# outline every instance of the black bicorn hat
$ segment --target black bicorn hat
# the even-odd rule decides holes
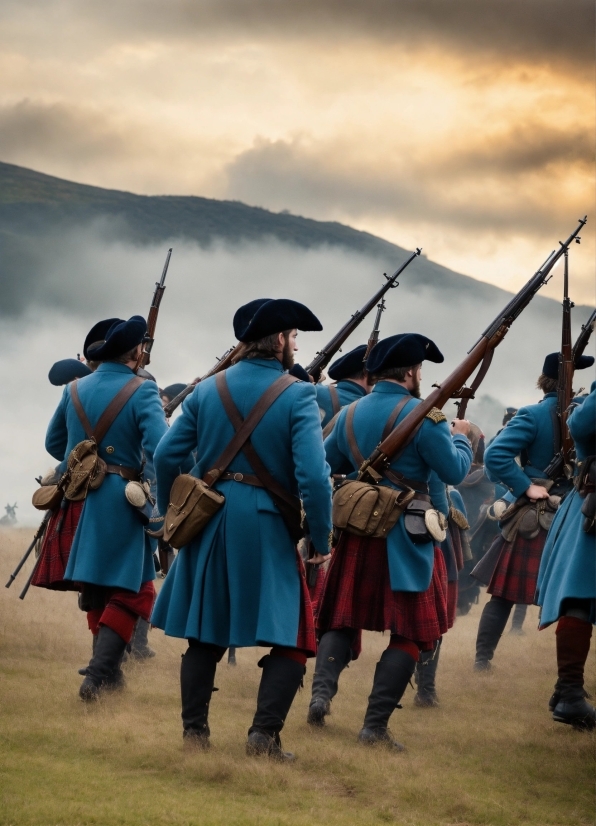
[[[546,356],[542,370],[542,374],[553,380],[558,380],[559,362],[559,353],[557,352]],[[574,369],[577,370],[585,369],[592,366],[595,361],[594,357],[581,355],[575,360]]]
[[[51,384],[55,386],[62,386],[71,382],[77,378],[82,378],[92,373],[91,369],[83,362],[76,359],[69,358],[55,362],[49,371],[48,378]]]
[[[142,342],[147,330],[147,324],[143,317],[135,315],[126,321],[117,318],[105,333],[104,338],[97,346],[87,345],[86,357],[91,360],[104,361],[117,358]]]
[[[270,299],[266,298],[254,300],[242,306],[236,311],[233,321],[234,332],[238,340],[245,343],[256,341],[269,335],[291,329],[298,329],[304,331],[319,331],[323,329],[319,320],[304,304],[288,299]]]
[[[337,381],[348,378],[362,372],[365,368],[363,359],[367,349],[367,345],[360,345],[350,351],[335,361],[328,370],[328,375],[332,380]]]
[[[366,369],[370,374],[393,368],[408,367],[417,365],[426,360],[441,364],[445,358],[432,340],[423,335],[415,333],[405,333],[391,336],[378,342],[371,352],[366,363]]]
[[[123,320],[118,318],[109,318],[98,322],[94,325],[86,336],[83,348],[83,354],[85,359],[91,359],[88,353],[88,349],[91,345],[104,343],[106,335],[112,325]]]
[[[185,389],[187,385],[180,383],[174,383],[167,386],[162,390],[160,391],[160,395],[165,396],[172,400],[178,395]]]

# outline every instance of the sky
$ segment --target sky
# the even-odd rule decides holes
[[[79,182],[149,194],[190,194],[229,199],[324,220],[337,220],[371,232],[407,248],[422,245],[429,257],[455,270],[512,290],[518,288],[587,212],[590,218],[580,253],[571,258],[572,296],[578,303],[593,303],[596,212],[594,190],[594,4],[589,0],[257,0],[26,0],[0,0],[0,159]],[[560,282],[553,281],[544,292],[560,298]]]

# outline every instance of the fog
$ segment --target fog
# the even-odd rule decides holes
[[[2,389],[0,441],[0,515],[6,502],[18,502],[17,516],[22,525],[39,521],[39,515],[29,503],[36,484],[33,478],[55,464],[44,448],[45,430],[63,390],[49,384],[47,374],[54,361],[80,354],[86,333],[99,318],[147,313],[155,280],[160,276],[168,245],[142,247],[106,241],[100,227],[90,228],[38,242],[31,252],[38,277],[26,279],[26,300],[20,302],[20,313],[3,318],[0,327],[0,378]],[[290,297],[308,304],[323,322],[323,333],[300,333],[297,360],[305,365],[351,314],[361,307],[383,281],[383,272],[395,269],[401,261],[382,261],[332,248],[304,250],[277,243],[203,249],[194,244],[173,240],[174,247],[159,319],[150,370],[156,375],[160,386],[191,379],[206,372],[226,349],[235,344],[231,320],[238,305],[257,297]],[[420,332],[434,339],[445,355],[445,363],[423,365],[423,392],[448,375],[502,307],[477,297],[463,278],[461,291],[434,286],[417,286],[413,267],[402,275],[400,287],[389,292],[380,337],[400,332]],[[535,402],[540,395],[534,387],[545,354],[558,349],[560,333],[551,313],[531,308],[518,320],[498,350],[477,399],[469,403],[468,416],[479,423],[490,437],[498,427],[504,406]],[[374,319],[372,313],[348,342],[347,349],[366,341]],[[585,371],[577,376],[586,387],[593,378]],[[448,417],[456,411],[450,403],[444,408]],[[586,318],[573,319],[576,330]]]

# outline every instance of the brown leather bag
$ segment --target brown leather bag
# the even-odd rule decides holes
[[[220,479],[230,478],[261,486],[259,480],[249,481],[250,477],[243,474],[225,474],[226,469],[240,451],[244,450],[252,465],[247,449],[250,436],[266,412],[282,392],[298,380],[285,373],[273,383],[258,400],[243,421],[234,405],[239,422],[236,417],[232,418],[230,404],[231,396],[224,402],[225,392],[221,400],[236,429],[235,435],[216,461],[214,467],[199,479],[185,473],[177,477],[171,489],[170,500],[164,522],[163,532],[147,532],[154,536],[162,536],[164,540],[177,549],[189,544],[205,527],[214,515],[224,504],[225,496],[211,487]],[[218,390],[222,395],[222,388],[228,389],[224,371],[217,374],[216,381]]]

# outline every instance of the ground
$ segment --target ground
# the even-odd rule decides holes
[[[148,662],[127,666],[127,690],[90,706],[78,700],[78,668],[88,662],[91,638],[73,593],[59,594],[32,588],[23,602],[17,597],[31,567],[29,562],[11,589],[0,591],[0,824],[29,824],[55,826],[173,824],[283,826],[392,823],[401,826],[527,826],[581,826],[594,823],[594,736],[552,722],[546,706],[555,680],[553,629],[536,632],[537,608],[530,609],[522,638],[506,633],[496,654],[493,674],[474,674],[472,668],[474,641],[481,606],[476,606],[446,635],[438,675],[440,709],[415,709],[411,688],[391,720],[392,731],[408,748],[402,755],[356,744],[375,663],[388,639],[379,634],[365,634],[363,656],[344,673],[327,728],[313,732],[305,723],[313,665],[310,660],[304,689],[296,699],[283,734],[284,746],[299,755],[296,764],[282,766],[244,755],[244,742],[254,709],[262,649],[239,650],[237,667],[219,666],[211,716],[213,749],[207,754],[189,754],[182,750],[178,674],[184,643],[153,630],[149,639],[158,656]],[[30,529],[0,530],[0,568],[6,581],[33,533]],[[596,688],[594,657],[588,668],[588,690]]]

